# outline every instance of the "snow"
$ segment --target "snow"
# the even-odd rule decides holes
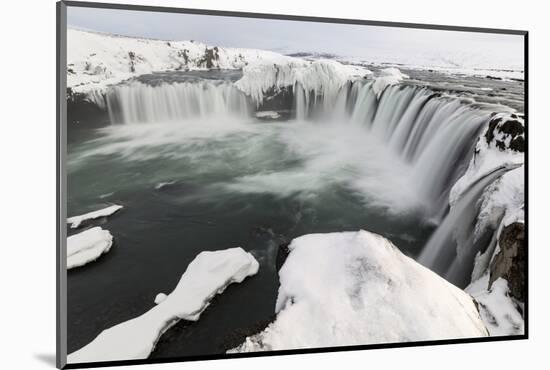
[[[275,52],[264,50],[240,48],[227,48],[211,46],[195,41],[179,41],[136,38],[68,28],[67,33],[67,86],[72,92],[86,94],[89,100],[101,106],[105,104],[103,93],[108,86],[116,84],[133,77],[154,72],[186,70],[229,69],[247,69],[256,75],[242,82],[243,91],[250,91],[258,102],[258,94],[272,86],[280,87],[293,85],[293,83],[286,84],[272,83],[274,79],[288,82],[293,80],[288,67],[327,67],[331,64],[345,74],[371,74],[368,70],[358,65],[365,65],[366,61],[360,58],[340,57],[328,60],[314,60],[285,56]],[[479,53],[466,57],[448,58],[424,58],[415,53],[410,54],[381,53],[372,48],[370,62],[379,65],[388,65],[388,62],[410,69],[432,70],[444,73],[524,79],[523,65],[509,64],[501,69],[494,69],[485,61],[471,62],[472,56],[479,56]],[[381,92],[388,85],[397,83],[407,76],[396,72],[397,68],[386,68],[378,78],[377,85]],[[307,71],[302,77],[296,76],[303,84],[309,75]],[[274,64],[281,68],[282,75],[278,76]],[[316,84],[320,81],[317,77],[310,81]]]
[[[455,183],[450,192],[450,203],[451,209],[464,192],[474,183],[485,175],[500,167],[506,167],[511,169],[486,188],[482,195],[475,231],[475,238],[480,237],[487,228],[496,229],[498,238],[503,227],[515,222],[524,222],[524,204],[525,200],[524,187],[525,178],[524,173],[524,153],[509,149],[501,150],[495,144],[496,140],[502,140],[508,148],[509,140],[497,132],[493,140],[488,143],[484,131],[478,139],[475,149],[475,154],[471,160],[467,169],[463,176]],[[486,255],[479,255],[476,259],[476,266],[474,279],[479,277],[489,264],[491,259]],[[501,117],[505,118],[514,113],[498,113],[493,119]],[[519,121],[523,124],[522,118],[513,118]],[[494,254],[490,250],[491,258]]]
[[[244,75],[235,85],[258,103],[262,101],[264,93],[272,88],[276,90],[299,83],[307,91],[314,91],[320,94],[336,91],[347,82],[370,74],[364,67],[342,64],[333,60],[308,61],[300,58],[285,56],[271,51],[248,49],[215,47],[193,41],[169,41],[133,38],[78,30],[68,29],[68,49],[67,62],[68,67],[67,86],[72,92],[85,94],[88,100],[101,107],[105,107],[104,92],[107,87],[137,76],[154,72],[185,70],[228,69],[243,69]]]
[[[285,87],[294,87],[297,83],[307,92],[315,92],[315,95],[335,96],[339,89],[346,83],[369,75],[373,73],[363,67],[342,64],[333,60],[317,60],[313,62],[298,58],[283,56],[276,59],[258,61],[250,64],[243,68],[243,77],[235,83],[236,87],[252,98],[258,106],[263,100],[265,93],[273,89],[276,92]]]
[[[252,255],[239,248],[209,252],[201,252],[189,265],[174,290],[161,302],[145,313],[138,317],[122,323],[103,331],[89,344],[68,356],[68,362],[72,364],[77,363],[139,359],[146,359],[154,348],[160,336],[180,319],[193,321],[197,321],[214,296],[221,293],[230,283],[240,283],[247,277],[257,274],[259,265]]]
[[[154,302],[155,304],[159,304],[163,302],[167,297],[168,296],[164,293],[160,293],[156,295]]]
[[[478,218],[478,223],[476,227],[476,233],[479,233],[492,224],[490,217],[495,215],[502,214],[503,218],[502,225],[507,226],[515,222],[524,222],[524,204],[525,200],[524,187],[524,167],[521,165],[515,169],[511,170],[503,175],[501,178],[487,188],[483,195],[481,209]]]
[[[77,93],[85,93],[91,101],[102,104],[103,96],[102,92],[106,87],[139,75],[155,72],[183,70],[208,70],[207,53],[217,56],[211,59],[211,68],[222,69],[239,69],[256,60],[266,60],[280,58],[280,54],[268,51],[237,48],[218,48],[194,41],[170,41],[134,38],[80,30],[69,28],[67,32],[67,87]]]
[[[67,269],[71,269],[77,267],[82,266],[97,259],[103,254],[109,251],[113,242],[113,238],[109,231],[105,230],[100,227],[94,227],[75,235],[69,236],[67,239]]]
[[[384,90],[389,86],[394,85],[400,83],[404,79],[410,77],[399,70],[399,69],[391,67],[393,68],[387,68],[380,70],[377,77],[376,77],[372,87],[378,99]]]
[[[78,228],[81,224],[83,222],[87,220],[96,219],[102,217],[106,217],[112,215],[124,207],[120,205],[111,205],[111,206],[95,211],[91,212],[78,216],[74,216],[67,219],[67,223],[71,223],[71,228]]]
[[[477,141],[475,149],[475,154],[471,160],[468,168],[463,176],[456,182],[451,191],[450,196],[450,202],[451,206],[455,203],[463,192],[482,175],[487,173],[501,166],[513,166],[524,163],[524,154],[511,150],[501,150],[495,146],[495,141],[501,137],[496,137],[488,144],[485,135],[487,131],[483,131]],[[492,118],[505,117],[511,113],[499,113]],[[517,119],[522,122],[524,120],[519,119]]]
[[[511,169],[484,189],[481,199],[473,237],[478,238],[487,230],[495,230],[495,239],[484,252],[476,254],[472,276],[472,283],[466,288],[466,292],[470,293],[480,305],[481,316],[491,335],[509,335],[524,334],[524,324],[522,316],[518,309],[522,304],[509,296],[508,282],[501,278],[497,279],[489,289],[488,285],[491,263],[500,250],[499,239],[503,228],[515,222],[523,223],[525,218],[524,211],[525,194],[524,189],[525,176],[524,159],[524,153],[509,149],[510,139],[494,128],[492,133],[495,137],[487,143],[486,133],[489,128],[480,135],[476,144],[475,153],[464,175],[455,183],[450,193],[450,204],[452,208],[464,192],[474,183],[488,173],[500,167],[506,167]],[[491,117],[494,119],[503,118],[503,122],[510,118],[525,124],[520,116],[510,117],[515,112],[503,112]],[[505,143],[505,149],[497,148],[496,143],[497,139]]]
[[[310,234],[294,239],[289,246],[291,252],[279,272],[280,285],[276,306],[277,318],[262,332],[247,338],[244,343],[229,352],[242,352],[366,344],[481,337],[488,335],[484,325],[470,296],[403,254],[388,239],[363,230],[356,232],[346,232],[322,234]]]
[[[256,114],[255,114],[257,118],[263,118],[276,119],[280,117],[280,115],[278,112],[272,111],[259,111],[261,112],[256,112]]]
[[[518,53],[514,53],[498,45],[489,46],[485,44],[476,51],[469,50],[472,45],[468,45],[457,53],[458,50],[442,52],[441,45],[435,49],[431,46],[422,52],[417,49],[407,52],[393,48],[385,51],[373,45],[369,49],[368,56],[362,57],[335,57],[339,61],[356,64],[372,65],[381,67],[388,66],[398,66],[399,68],[430,71],[452,75],[462,75],[483,77],[490,76],[505,79],[524,79],[523,53],[521,48]],[[496,53],[504,54],[496,57]],[[436,50],[437,55],[431,54]]]
[[[524,321],[522,316],[518,309],[523,310],[523,306],[509,295],[509,290],[507,281],[502,278],[497,279],[488,290],[489,274],[487,273],[481,278],[468,286],[465,290],[474,297],[480,307],[481,317],[487,328],[491,336],[524,335]]]

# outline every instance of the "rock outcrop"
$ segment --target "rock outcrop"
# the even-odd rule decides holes
[[[524,127],[523,116],[522,114],[516,114],[506,115],[498,114],[493,116],[490,122],[487,130],[485,136],[487,144],[491,144],[494,140],[496,147],[500,149],[501,151],[510,150],[523,153],[525,149]]]
[[[498,278],[504,278],[508,283],[511,296],[525,303],[526,293],[526,262],[527,258],[525,240],[525,227],[524,223],[515,222],[505,227],[502,231],[499,240],[500,250],[491,263],[490,270],[489,289]]]
[[[280,285],[276,308],[277,317],[263,331],[247,337],[242,344],[229,352],[248,352],[355,345],[480,337],[488,335],[486,328],[472,299],[469,295],[403,254],[388,240],[378,235],[363,230],[356,232],[348,232],[304,235],[295,239],[288,245],[280,245],[277,265],[283,264],[279,271]]]

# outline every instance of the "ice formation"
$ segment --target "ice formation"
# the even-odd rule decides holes
[[[94,227],[80,233],[67,237],[67,269],[71,269],[77,267],[82,266],[97,259],[103,254],[109,251],[113,242],[113,238],[109,231],[105,230],[100,227]]]
[[[71,217],[67,219],[67,223],[71,224],[71,228],[78,228],[84,221],[110,216],[118,211],[124,207],[120,205],[111,205],[111,206],[98,210],[87,213],[82,215],[76,216]]]
[[[144,359],[148,357],[162,334],[180,320],[197,321],[214,296],[221,293],[230,283],[240,283],[247,277],[257,274],[259,265],[252,255],[239,248],[209,252],[201,252],[189,265],[174,290],[163,300],[154,307],[140,316],[105,330],[98,335],[92,342],[80,349],[68,355],[68,364],[136,359]]]

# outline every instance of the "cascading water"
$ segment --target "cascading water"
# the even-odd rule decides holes
[[[490,118],[490,112],[465,103],[456,97],[448,97],[424,87],[396,85],[387,87],[379,96],[374,90],[372,81],[357,80],[339,87],[317,91],[308,91],[298,83],[293,86],[294,96],[294,108],[297,120],[321,125],[327,122],[344,130],[351,125],[358,127],[393,153],[399,159],[400,164],[410,169],[411,176],[408,182],[424,205],[426,215],[436,222],[444,219],[426,246],[420,258],[422,263],[457,282],[463,279],[468,263],[471,267],[472,249],[458,258],[453,247],[456,230],[467,230],[475,220],[477,213],[475,203],[486,186],[504,173],[507,169],[499,169],[481,179],[470,188],[447,216],[449,192],[452,186],[463,173],[471,158],[476,140],[481,130]],[[191,82],[163,83],[155,86],[136,81],[111,88],[106,94],[105,99],[112,122],[125,124],[181,121],[209,116],[233,116],[249,119],[253,112],[251,100],[230,82],[200,80]],[[466,245],[472,245],[473,241],[462,241]],[[383,165],[393,165],[389,162]]]
[[[492,171],[479,179],[468,188],[459,199],[429,240],[418,259],[421,264],[437,272],[456,285],[463,286],[469,284],[469,275],[472,271],[474,258],[476,254],[483,246],[476,247],[475,235],[474,231],[478,212],[480,197],[487,186],[507,172],[518,166],[503,166]]]
[[[490,112],[477,109],[462,103],[458,98],[444,97],[426,88],[394,85],[386,88],[378,100],[373,89],[372,82],[359,81],[341,88],[333,99],[328,100],[325,96],[318,97],[314,90],[308,93],[300,86],[295,87],[296,92],[295,101],[297,119],[316,118],[323,117],[328,120],[350,124],[357,124],[368,128],[370,132],[411,166],[414,177],[411,181],[411,185],[417,188],[420,197],[424,199],[429,212],[435,220],[442,219],[448,206],[448,194],[452,186],[465,170],[471,156],[476,139],[480,131],[489,118]]]
[[[106,93],[106,100],[111,122],[116,123],[155,123],[171,121],[181,121],[193,117],[224,115],[249,116],[251,111],[249,99],[229,82],[209,81],[173,83],[165,83],[155,86],[136,81],[131,83],[113,87]]]

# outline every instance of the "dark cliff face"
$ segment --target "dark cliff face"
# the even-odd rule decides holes
[[[209,69],[214,68],[219,68],[217,61],[219,61],[219,51],[218,47],[214,47],[211,49],[207,48],[206,47],[204,56],[198,61],[198,64],[205,67]]]
[[[271,88],[264,93],[265,97],[258,107],[258,111],[287,111],[293,108],[294,102],[294,93],[292,87],[285,87],[280,89]]]
[[[507,280],[511,296],[525,303],[526,295],[526,255],[525,232],[525,227],[524,223],[515,222],[505,227],[502,231],[499,240],[499,244],[501,249],[494,259],[490,267],[490,272],[489,289],[492,285],[499,277]]]
[[[67,90],[67,125],[71,126],[71,130],[78,127],[87,128],[94,127],[92,128],[103,127],[111,123],[109,117],[106,107],[101,107],[96,103],[89,100],[86,94],[76,93],[72,91],[69,87]]]
[[[525,144],[524,131],[523,115],[519,114],[512,114],[508,116],[495,116],[490,120],[488,129],[485,135],[486,142],[490,145],[493,141],[498,149],[502,150],[511,150],[523,153]]]
[[[279,271],[284,264],[287,258],[290,253],[290,249],[289,248],[290,243],[286,243],[279,245],[278,252],[276,258],[276,270]]]

